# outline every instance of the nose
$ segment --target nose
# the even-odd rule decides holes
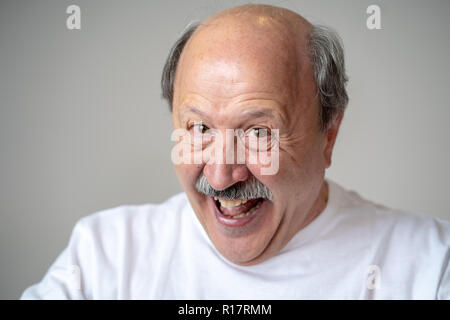
[[[203,173],[212,187],[217,190],[223,190],[229,187],[238,182],[247,180],[249,176],[249,172],[248,168],[244,165],[240,164],[206,164],[204,168]]]
[[[221,158],[221,161],[208,161],[203,169],[203,173],[212,187],[217,190],[222,190],[227,188],[238,182],[247,180],[249,176],[249,171],[245,163],[238,162],[238,153],[242,153],[242,150],[238,150],[237,140],[233,132],[219,132],[222,134],[221,139],[217,139],[214,146],[217,150],[221,150],[222,152],[216,155],[215,160],[220,160],[217,158]],[[228,161],[232,159],[232,162]]]

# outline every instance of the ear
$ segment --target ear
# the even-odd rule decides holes
[[[326,167],[327,168],[331,167],[332,157],[332,153],[336,139],[344,113],[340,113],[332,122],[330,127],[326,130],[325,134],[326,140],[324,151],[324,156]]]

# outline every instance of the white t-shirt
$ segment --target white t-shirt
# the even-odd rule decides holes
[[[329,201],[323,212],[305,228],[299,231],[277,255],[260,264],[252,266],[238,266],[228,261],[217,251],[199,222],[185,194],[181,193],[158,205],[151,204],[119,207],[98,212],[83,218],[76,224],[67,247],[52,265],[42,280],[24,291],[21,299],[221,299],[450,299],[450,269],[449,264],[450,222],[419,215],[395,211],[373,203],[327,179],[329,186]]]

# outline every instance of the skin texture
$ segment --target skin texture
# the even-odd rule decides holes
[[[274,175],[260,175],[261,164],[185,164],[175,165],[176,173],[200,222],[215,246],[223,256],[233,263],[240,265],[251,265],[263,262],[277,254],[297,232],[306,226],[325,208],[328,197],[328,187],[324,179],[325,169],[331,165],[332,151],[342,116],[337,117],[326,133],[319,130],[319,100],[310,61],[306,52],[306,39],[312,25],[299,15],[285,9],[261,5],[246,5],[220,12],[203,23],[188,42],[181,56],[174,83],[173,118],[174,129],[180,128],[187,129],[194,121],[200,121],[208,127],[225,133],[225,129],[241,128],[245,131],[254,128],[279,129],[279,172]],[[222,190],[240,181],[245,181],[252,175],[269,188],[274,196],[274,202],[269,202],[268,213],[255,227],[242,231],[231,231],[218,225],[206,197],[195,190],[195,182],[202,173],[214,189]],[[271,113],[262,117],[246,117],[247,112],[257,110]]]

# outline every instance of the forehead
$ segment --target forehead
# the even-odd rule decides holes
[[[286,95],[286,93],[295,89],[296,80],[300,67],[300,62],[296,53],[295,46],[288,42],[286,36],[267,28],[246,29],[242,26],[224,27],[214,25],[201,31],[190,40],[184,50],[179,63],[175,80],[174,93],[174,106],[186,94],[192,93],[226,99],[241,95],[249,94],[258,92],[265,95]]]
[[[276,108],[284,119],[292,118],[292,108],[310,108],[314,103],[316,94],[314,77],[306,49],[306,35],[308,26],[294,32],[276,20],[240,16],[238,20],[234,19],[210,23],[196,31],[183,50],[176,73],[174,85],[173,112],[175,116],[187,106],[197,105],[217,115],[225,114],[236,117],[249,107],[253,108],[262,107]]]

